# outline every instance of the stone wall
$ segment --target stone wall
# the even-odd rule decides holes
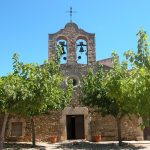
[[[108,67],[112,68],[113,66],[113,62],[112,58],[105,58],[107,59],[99,60],[98,59],[97,63],[108,66]]]
[[[62,133],[62,125],[60,124],[61,112],[62,111],[52,111],[47,115],[43,115],[35,118],[36,128],[36,135],[37,141],[49,141],[50,136],[57,136],[59,141],[60,141]]]
[[[49,137],[54,135],[58,137],[58,141],[59,140],[61,139],[62,131],[62,125],[60,123],[61,111],[51,111],[47,114],[34,117],[35,125],[36,141],[49,141]],[[7,125],[6,127],[6,131],[5,135],[6,141],[31,141],[31,126],[30,119],[28,118],[24,118],[19,116],[15,116],[11,115],[8,119]],[[25,129],[23,129],[23,133],[22,136],[17,137],[13,136],[11,136],[11,124],[12,120],[16,121],[17,122],[23,122],[24,119],[25,123]],[[1,128],[2,124],[3,121],[0,122],[0,126]],[[3,118],[1,115],[0,120],[3,120]]]
[[[104,141],[109,140],[117,140],[117,128],[115,119],[111,116],[102,117],[99,113],[96,113],[92,112],[88,113],[88,109],[85,107],[77,107],[73,108],[69,107],[67,107],[62,111],[52,111],[47,114],[38,116],[34,118],[35,124],[36,137],[36,141],[40,142],[41,141],[45,141],[49,142],[51,136],[56,136],[58,137],[58,141],[65,140],[67,139],[66,134],[66,115],[75,115],[82,114],[84,115],[85,123],[85,134],[86,139],[91,141],[93,136],[98,133],[101,133],[103,142]],[[27,118],[25,119],[19,116],[18,117],[14,116],[10,116],[7,123],[6,133],[5,138],[6,136],[6,141],[31,141],[31,130],[30,119]],[[132,120],[130,120],[127,116],[122,119],[121,129],[122,127],[122,136],[123,140],[138,140],[139,136],[140,137],[140,141],[143,137],[143,132],[139,129],[138,128],[139,123],[139,119],[134,116],[131,116]],[[10,131],[10,122],[16,119],[16,121],[21,121],[25,120],[25,127],[23,136],[17,137],[12,137]],[[2,123],[3,122],[0,122],[0,127]],[[2,120],[1,116],[0,120]]]
[[[93,113],[92,111],[91,118],[90,126],[91,128],[91,136],[93,136],[98,133],[100,133],[102,136],[102,140],[117,140],[118,135],[117,134],[117,126],[116,121],[114,117],[109,115],[105,117],[103,117],[99,114],[101,113]],[[139,119],[136,117],[132,115],[130,118],[127,116],[123,117],[122,120],[121,125],[122,139],[125,140],[139,140],[139,136],[141,141],[142,139],[143,141],[143,131],[140,129],[139,124]]]

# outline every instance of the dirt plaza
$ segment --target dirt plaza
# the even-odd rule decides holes
[[[54,143],[54,144],[42,142],[37,143],[36,147],[34,148],[33,149],[31,143],[27,142],[29,143],[19,142],[21,143],[5,143],[4,150],[27,150],[25,149],[32,150],[150,150],[150,141],[124,141],[124,142],[123,146],[118,146],[118,142],[114,141],[96,142],[98,143],[93,142],[89,142],[84,140],[73,140],[69,141],[65,141],[58,143]]]

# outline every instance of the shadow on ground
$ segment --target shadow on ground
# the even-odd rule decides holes
[[[137,150],[141,149],[139,150],[146,148],[142,146],[138,146],[131,144],[125,143],[124,142],[122,146],[118,146],[118,144],[110,143],[109,145],[108,143],[106,144],[100,143],[88,142],[82,141],[84,142],[77,142],[63,143],[57,146],[56,148],[58,149],[60,148],[64,150],[84,150],[82,149],[91,150]]]
[[[4,145],[4,149],[15,150],[29,149],[33,148],[32,145],[33,144],[21,143],[5,143]],[[43,146],[36,145],[38,146],[34,147],[35,150],[37,149],[38,150],[45,150],[47,149]]]

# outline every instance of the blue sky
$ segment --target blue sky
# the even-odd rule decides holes
[[[111,56],[112,51],[116,50],[121,58],[124,52],[129,49],[137,50],[137,39],[136,34],[140,28],[144,28],[149,34],[150,30],[150,0],[0,0],[0,66],[0,75],[5,75],[12,71],[12,57],[13,53],[19,53],[21,61],[27,63],[36,62],[40,64],[48,58],[48,33],[55,33],[60,29],[64,28],[65,24],[69,22],[69,16],[66,12],[71,5],[76,12],[73,16],[73,21],[81,28],[89,32],[96,34],[96,46],[97,60],[106,58]]]

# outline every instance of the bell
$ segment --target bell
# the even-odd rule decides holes
[[[84,52],[84,50],[82,46],[81,45],[79,52],[82,53]]]
[[[65,55],[66,53],[63,47],[62,49],[62,55]]]
[[[65,55],[67,53],[64,51],[63,50],[62,55]]]

